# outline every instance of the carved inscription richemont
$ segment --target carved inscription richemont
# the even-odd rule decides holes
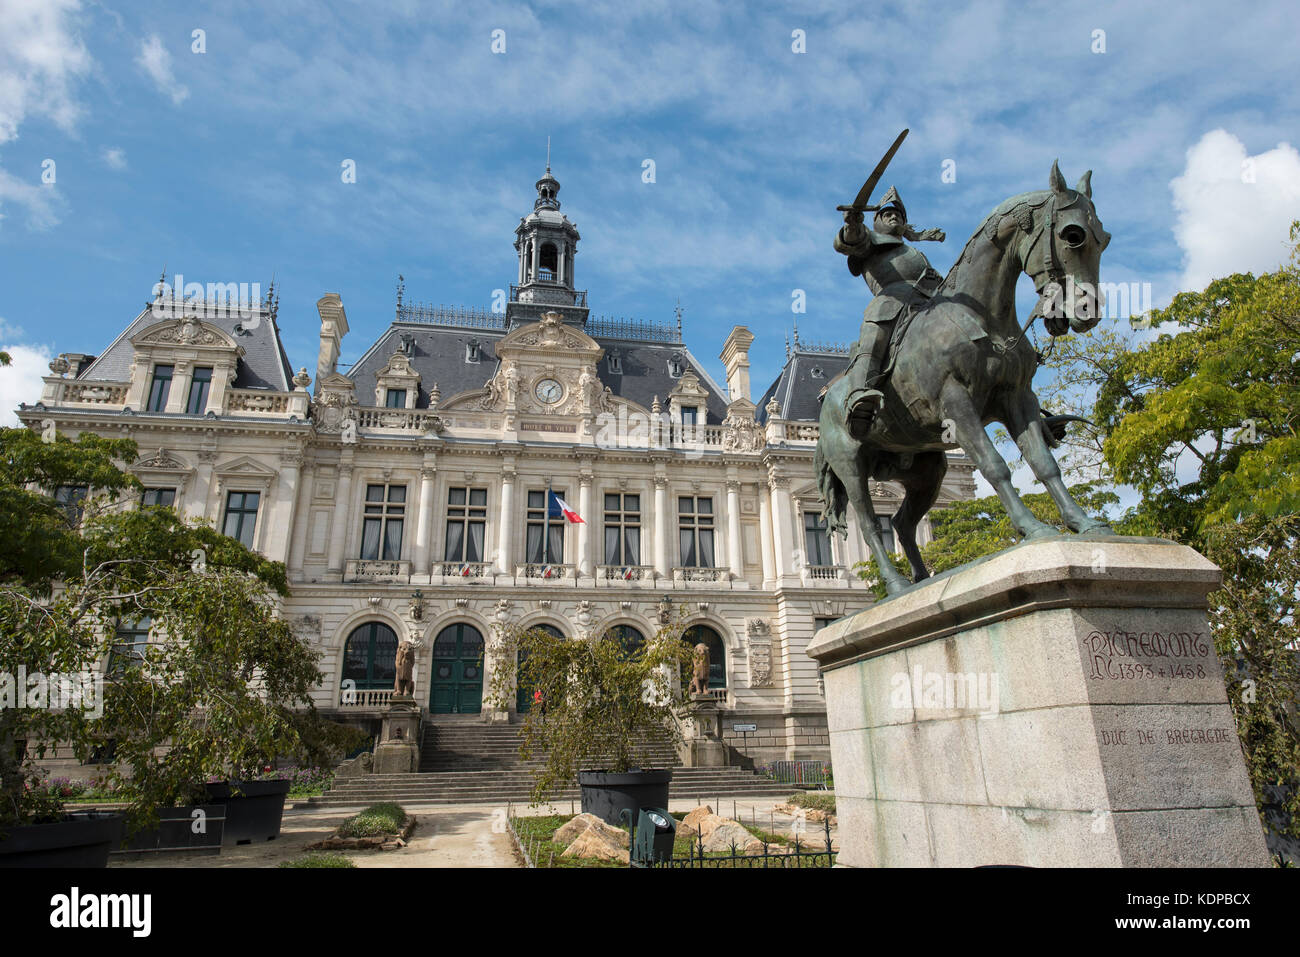
[[[1203,662],[1213,653],[1213,646],[1206,632],[1132,632],[1116,630],[1107,632],[1092,631],[1082,639],[1090,680],[1120,680],[1174,678],[1188,678],[1203,679],[1209,677]]]

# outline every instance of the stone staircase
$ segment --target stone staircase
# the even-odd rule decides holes
[[[425,722],[419,773],[374,775],[339,780],[328,793],[309,799],[308,806],[362,806],[381,801],[415,804],[529,803],[533,769],[544,763],[539,756],[526,761],[519,757],[520,729],[518,725],[486,725],[475,716],[441,716]],[[740,768],[682,768],[667,731],[649,735],[640,745],[649,766],[674,769],[670,792],[673,799],[736,797],[772,797],[789,795],[790,785],[780,785]],[[577,782],[550,798],[555,803],[579,800]]]

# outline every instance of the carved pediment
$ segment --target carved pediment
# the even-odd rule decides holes
[[[155,471],[186,471],[190,467],[163,448],[159,448],[153,456],[136,461],[132,467],[134,471],[150,470]]]
[[[191,316],[177,319],[168,319],[148,327],[130,339],[134,346],[185,346],[241,349],[230,335],[213,325]]]
[[[214,469],[214,474],[226,478],[255,479],[269,481],[277,477],[276,470],[249,456],[241,456]]]

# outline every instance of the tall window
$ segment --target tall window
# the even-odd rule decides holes
[[[893,553],[897,550],[892,520],[892,516],[876,515],[876,525],[883,539],[886,551]]]
[[[84,510],[83,503],[88,493],[88,487],[83,485],[61,485],[56,488],[54,497],[57,504],[62,508],[69,523],[74,526],[80,524]]]
[[[633,566],[640,564],[640,545],[641,519],[639,494],[606,493],[604,500],[605,564],[615,566]]]
[[[486,489],[478,488],[454,487],[449,489],[446,529],[445,561],[468,562],[483,562],[487,496]]]
[[[679,501],[679,547],[682,566],[689,567],[714,568],[714,518],[711,498],[700,496],[680,496]]]
[[[188,414],[203,414],[206,410],[212,378],[213,369],[209,367],[196,367],[193,372],[193,376],[191,380],[186,410]]]
[[[157,506],[170,507],[174,505],[176,492],[175,488],[145,488],[142,497],[142,506]]]
[[[561,516],[553,517],[549,515],[547,490],[529,490],[528,494],[527,515],[526,561],[533,564],[559,564],[563,562],[565,519]],[[563,491],[556,491],[557,496],[563,497]]]
[[[682,424],[686,427],[692,427],[697,423],[698,415],[698,406],[684,406],[681,408]]]
[[[232,491],[228,493],[223,531],[225,535],[237,539],[248,548],[253,547],[255,524],[261,494],[257,492]]]
[[[814,566],[828,566],[834,564],[827,525],[823,518],[815,512],[805,511],[804,516],[806,564]]]
[[[155,365],[147,407],[147,411],[154,412],[162,412],[166,408],[173,376],[173,365]]]
[[[111,648],[108,666],[109,678],[121,675],[129,668],[138,666],[143,659],[148,642],[150,629],[152,624],[151,618],[144,617],[134,621],[120,621],[115,632],[115,641]]]
[[[406,487],[402,485],[371,484],[367,486],[361,553],[360,558],[364,560],[376,560],[395,561],[400,559],[406,495]]]
[[[386,408],[406,408],[406,402],[407,390],[403,389],[391,389],[386,389],[385,404]]]
[[[398,643],[397,634],[383,622],[368,622],[355,629],[348,638],[345,647],[342,679],[354,681],[356,690],[393,687],[396,674],[395,660]]]

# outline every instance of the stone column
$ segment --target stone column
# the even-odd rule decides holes
[[[168,413],[181,413],[185,411],[190,382],[192,377],[192,364],[189,360],[179,359],[173,363],[173,376],[170,390],[164,411]]]
[[[563,285],[567,274],[566,266],[567,252],[567,244],[560,243],[557,252],[557,280]]]
[[[791,527],[791,514],[792,508],[789,490],[789,478],[772,471],[769,475],[769,486],[771,490],[772,533],[776,575],[780,579],[792,574],[793,542]]]
[[[515,508],[514,501],[514,492],[516,473],[513,467],[507,466],[501,472],[501,488],[500,519],[498,533],[498,568],[502,574],[513,576],[514,572],[512,552],[513,522]]]
[[[577,575],[581,577],[590,577],[595,574],[592,566],[590,530],[592,518],[591,505],[591,491],[594,476],[588,463],[585,470],[579,473],[579,514],[585,521],[577,527]]]
[[[349,525],[352,520],[351,509],[351,490],[353,469],[352,452],[349,448],[344,451],[339,467],[337,493],[328,554],[327,571],[340,574],[344,571],[344,553]]]
[[[198,453],[199,463],[192,488],[187,495],[185,511],[187,518],[195,519],[206,518],[209,514],[209,504],[213,491],[213,468],[216,457],[216,451],[204,450]]]
[[[763,582],[773,582],[776,577],[776,569],[773,546],[771,512],[772,508],[770,487],[764,482],[760,482],[760,532],[763,574]]]
[[[731,577],[736,578],[743,578],[743,556],[741,536],[740,505],[740,483],[738,479],[730,478],[726,481],[727,495],[728,521],[728,552]]]
[[[413,554],[413,575],[425,576],[430,574],[431,523],[435,505],[433,500],[436,471],[433,453],[426,454],[422,469],[417,504],[417,520],[415,542]]]
[[[299,480],[298,502],[292,518],[293,526],[292,537],[289,554],[289,569],[291,578],[301,579],[306,550],[310,519],[310,507],[312,484],[312,463],[309,461],[304,463]]]
[[[538,279],[539,247],[538,239],[536,237],[531,241],[532,252],[530,265],[531,269],[528,279],[534,282]]]
[[[668,534],[669,526],[667,476],[655,474],[654,479],[655,486],[654,505],[654,563],[657,575],[663,578],[670,578],[671,572],[669,565]]]
[[[304,459],[300,451],[281,452],[279,481],[276,490],[276,500],[264,511],[270,523],[267,532],[265,553],[269,559],[290,563],[290,540],[297,503],[301,469]]]

